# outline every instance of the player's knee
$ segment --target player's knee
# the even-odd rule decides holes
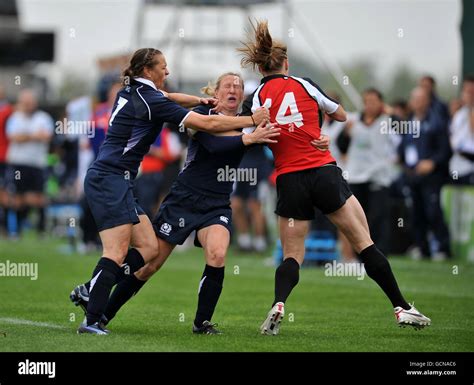
[[[143,241],[137,249],[139,249],[145,261],[149,261],[158,258],[159,252],[159,247],[157,239],[153,237]]]
[[[118,263],[122,263],[128,253],[129,243],[125,241],[126,242],[118,242],[115,244],[104,246],[103,253],[104,256],[109,258],[117,262]]]
[[[225,265],[226,247],[216,246],[208,249],[207,254],[207,264],[214,267],[222,267]]]

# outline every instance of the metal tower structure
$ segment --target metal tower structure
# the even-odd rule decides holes
[[[235,49],[244,37],[244,30],[248,25],[248,19],[254,16],[256,7],[265,5],[280,9],[279,22],[275,23],[275,19],[271,19],[271,27],[281,32],[279,37],[291,47],[290,31],[298,30],[298,37],[304,39],[310,56],[318,60],[339,83],[341,89],[358,109],[362,106],[361,96],[351,83],[343,83],[345,73],[337,61],[332,58],[330,52],[318,38],[317,27],[289,0],[141,0],[142,4],[136,23],[134,38],[135,48],[146,46],[157,47],[165,52],[172,68],[172,77],[176,86],[181,89],[187,84],[206,81],[215,77],[218,73],[229,70],[238,70]],[[149,36],[150,24],[161,24],[160,32],[153,36]],[[240,22],[234,26],[229,24],[229,20],[237,20]],[[150,13],[154,13],[159,17],[150,19]],[[230,19],[225,17],[232,12],[234,18]],[[236,27],[236,33],[231,32]],[[196,74],[198,68],[200,75]]]

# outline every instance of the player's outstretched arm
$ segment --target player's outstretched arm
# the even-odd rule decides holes
[[[346,121],[347,117],[347,115],[342,105],[339,105],[336,110],[336,111],[327,115],[331,116],[334,120],[342,122]]]
[[[213,133],[228,131],[234,130],[251,126],[257,125],[265,121],[269,120],[269,112],[267,108],[260,108],[255,111],[253,115],[249,116],[245,116],[233,117],[221,115],[202,115],[191,111],[184,120],[184,125],[189,128],[197,130]]]
[[[180,93],[167,93],[162,91],[164,95],[174,102],[186,108],[192,108],[197,106],[201,104],[207,105],[209,104],[213,106],[217,105],[217,99],[213,98],[203,98],[196,96]]]
[[[274,124],[267,124],[263,121],[254,132],[247,134],[243,134],[238,131],[232,131],[228,132],[223,135],[215,135],[203,132],[194,133],[193,139],[198,140],[210,153],[219,153],[232,151],[237,149],[256,144],[261,144],[276,143],[276,139],[280,134],[280,128],[275,128]]]

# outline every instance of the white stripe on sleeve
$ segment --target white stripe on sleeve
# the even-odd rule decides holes
[[[326,112],[330,114],[334,113],[337,109],[339,105],[324,95],[321,91],[306,80],[298,77],[292,76],[292,78],[302,84],[307,91],[317,102],[320,107]]]

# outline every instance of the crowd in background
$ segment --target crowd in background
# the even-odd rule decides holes
[[[363,110],[351,114],[344,124],[326,117],[321,131],[330,137],[332,153],[367,215],[373,239],[387,253],[409,252],[415,258],[447,259],[451,256],[449,232],[443,214],[440,195],[444,184],[474,185],[474,77],[466,76],[463,81],[460,99],[452,100],[448,105],[437,96],[435,79],[424,75],[406,98],[387,103],[378,89],[368,88],[363,93]],[[87,168],[96,156],[105,137],[116,94],[121,86],[117,73],[109,71],[100,80],[96,99],[86,98],[69,103],[63,111],[51,111],[54,116],[38,107],[38,100],[33,90],[21,89],[14,101],[8,101],[0,86],[0,237],[19,238],[24,229],[34,227],[41,234],[49,233],[48,207],[63,204],[80,206],[80,246],[88,250],[99,246],[95,224],[82,192],[82,182]],[[232,198],[233,220],[235,234],[234,245],[243,251],[265,252],[273,242],[269,229],[270,215],[264,208],[264,200],[272,197],[275,183],[270,152],[260,145],[247,152],[239,167],[257,169],[257,183],[236,182]],[[149,216],[153,216],[178,173],[185,155],[188,138],[184,130],[166,125],[142,163],[140,173],[135,182],[135,192],[141,206]],[[58,130],[62,122],[77,120],[78,110],[82,120],[91,123],[92,130],[79,133]],[[355,257],[343,235],[339,234],[341,256],[348,261]],[[315,226],[332,227],[321,214],[316,220]],[[329,96],[338,100],[338,94],[328,92]]]

